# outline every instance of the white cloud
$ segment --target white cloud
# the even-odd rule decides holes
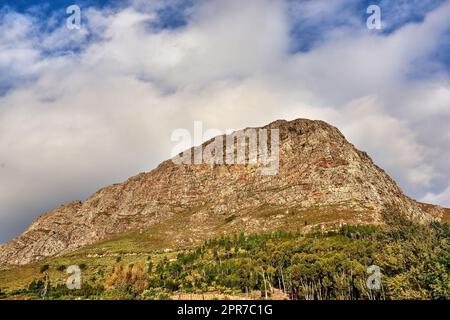
[[[448,182],[448,186],[446,189],[439,193],[427,193],[421,200],[425,202],[432,203],[438,203],[448,208],[450,207],[450,181]]]
[[[371,153],[377,163],[383,163],[383,167],[392,172],[396,172],[396,178],[403,185],[409,185],[412,190],[418,188],[424,188],[429,187],[435,174],[433,167],[427,163],[426,151],[426,146],[422,146],[416,141],[415,132],[408,127],[406,123],[401,120],[389,115],[379,107],[376,100],[369,97],[367,98],[353,101],[345,107],[344,112],[341,116],[340,120],[343,132],[360,148],[364,150],[374,150]]]

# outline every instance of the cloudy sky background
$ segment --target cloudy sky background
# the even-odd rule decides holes
[[[324,120],[336,126],[359,148],[368,152],[399,184],[408,195],[417,199],[450,207],[450,1],[417,0],[405,1],[318,0],[278,1],[269,0],[143,1],[78,1],[82,11],[82,26],[79,31],[65,28],[66,9],[73,1],[47,1],[3,0],[0,6],[0,242],[6,241],[24,230],[38,215],[67,201],[85,198],[103,186],[122,181],[142,171],[148,171],[170,156],[175,143],[170,140],[172,131],[177,128],[193,129],[193,120],[203,120],[205,128],[225,129],[264,125],[276,119],[310,118]],[[366,29],[366,9],[369,4],[378,4],[382,10],[383,30]]]

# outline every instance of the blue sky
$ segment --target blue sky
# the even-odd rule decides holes
[[[302,19],[302,9],[306,6],[312,6],[321,1],[307,0],[287,0],[292,21],[291,30],[293,52],[302,51],[307,51],[323,39],[324,35],[333,27],[354,27],[356,22],[360,27],[365,25],[367,17],[366,8],[371,4],[379,5],[382,9],[384,28],[378,32],[384,34],[392,33],[407,24],[422,22],[427,13],[443,4],[446,0],[404,0],[400,1],[378,0],[368,0],[336,1],[338,10],[324,10],[313,19]],[[21,0],[4,0],[2,5],[4,9],[24,14],[29,14],[35,17],[56,17],[62,25],[66,18],[65,11],[68,6],[75,4],[83,8],[94,8],[98,9],[111,8],[118,10],[132,5],[134,1],[88,0],[81,0],[77,1],[67,0],[37,1]],[[165,29],[171,29],[185,26],[189,17],[189,10],[202,1],[187,0],[183,1],[177,0],[170,0],[164,2],[150,1],[146,3],[155,3],[154,10],[160,19],[151,27]],[[49,25],[42,23],[35,26],[38,28]],[[135,8],[142,8],[140,3]],[[58,27],[56,24],[51,27]]]
[[[65,27],[66,7],[75,3],[61,0],[43,1],[5,0],[0,6],[0,190],[0,242],[9,240],[23,230],[40,214],[70,200],[85,198],[102,186],[121,181],[141,171],[148,171],[170,156],[172,131],[177,128],[191,129],[194,120],[202,120],[205,127],[224,129],[263,125],[275,119],[292,119],[301,117],[324,120],[337,126],[356,147],[366,151],[394,178],[408,195],[420,200],[450,206],[450,174],[448,167],[450,156],[450,56],[450,0],[408,1],[307,0],[253,1],[223,0],[185,1],[179,0],[77,1],[82,13],[82,29],[70,30]],[[366,9],[370,3],[381,7],[383,30],[366,29]]]
[[[323,34],[332,27],[352,26],[355,21],[350,21],[349,16],[356,19],[361,26],[365,24],[367,16],[365,9],[372,4],[379,5],[382,9],[384,28],[379,33],[389,34],[409,23],[417,23],[423,21],[427,13],[443,4],[446,0],[403,0],[399,1],[381,0],[368,0],[336,1],[338,10],[323,10],[326,14],[317,15],[318,19],[301,19],[303,6],[311,6],[320,1],[308,0],[288,0],[289,9],[296,8],[291,13],[292,22],[291,29],[293,47],[300,51],[307,50],[317,42],[323,40]],[[81,0],[77,1],[67,0],[38,1],[32,0],[3,0],[2,5],[3,9],[11,10],[19,13],[28,14],[38,17],[58,16],[62,23],[65,19],[65,11],[68,6],[75,4],[83,8],[93,7],[98,9],[107,8],[120,9],[132,5],[134,1],[88,0]],[[164,28],[176,28],[184,26],[187,22],[189,10],[202,1],[188,0],[183,1],[177,0],[170,0],[165,2],[151,1],[146,3],[154,3],[155,11],[160,17],[157,27]],[[141,7],[140,3],[136,7]]]

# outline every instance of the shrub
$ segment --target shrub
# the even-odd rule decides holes
[[[42,265],[40,269],[40,273],[43,273],[49,270],[49,265],[47,264],[43,264],[45,265]]]
[[[37,294],[43,289],[45,285],[43,281],[41,280],[33,280],[28,286],[27,291],[34,294]]]
[[[87,269],[87,265],[85,263],[81,263],[79,266],[80,269],[82,270],[86,270]]]
[[[66,266],[65,265],[61,265],[57,267],[57,271],[64,272],[66,270]]]
[[[151,288],[149,289],[144,291],[142,295],[142,299],[149,300],[171,300],[171,294],[169,290],[161,288]]]
[[[137,264],[125,266],[125,268],[120,265],[116,266],[113,273],[105,279],[105,287],[109,289],[117,289],[131,295],[136,296],[141,295],[148,286],[147,273],[142,263],[135,263]]]

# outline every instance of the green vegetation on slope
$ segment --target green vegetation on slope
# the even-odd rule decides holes
[[[45,291],[45,299],[71,299],[79,297],[93,299],[166,299],[188,294],[196,296],[214,292],[213,298],[224,294],[232,297],[267,298],[283,297],[293,299],[450,299],[450,230],[448,224],[432,223],[428,225],[421,225],[393,214],[385,214],[386,226],[344,226],[335,231],[303,233],[283,231],[246,235],[242,233],[209,240],[193,248],[174,252],[167,252],[91,257],[73,254],[69,257],[60,257],[49,259],[37,265],[0,272],[0,286],[3,290],[0,298],[38,298],[42,295],[47,275],[50,280]],[[81,290],[68,290],[65,285],[65,266],[77,264],[83,267],[83,285]],[[368,290],[366,283],[368,277],[367,268],[372,265],[380,266],[381,272],[381,290]],[[26,283],[13,282],[13,277],[23,279]]]

